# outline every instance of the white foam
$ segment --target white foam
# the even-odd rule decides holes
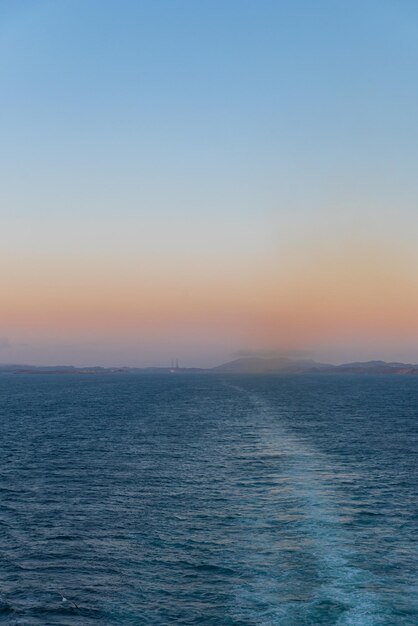
[[[339,519],[337,502],[339,494],[332,481],[335,471],[326,456],[286,429],[272,408],[256,394],[248,393],[249,398],[257,412],[257,423],[269,424],[264,430],[260,428],[261,437],[258,450],[262,447],[265,455],[282,457],[286,465],[287,489],[300,505],[301,529],[311,542],[310,551],[314,553],[317,564],[317,576],[323,582],[316,586],[309,600],[280,603],[280,591],[283,585],[276,580],[277,594],[273,592],[274,572],[269,580],[270,591],[266,593],[266,579],[254,580],[249,592],[239,594],[241,602],[249,608],[251,604],[276,602],[276,606],[271,606],[267,616],[254,615],[255,624],[274,626],[309,623],[321,603],[340,607],[341,613],[333,623],[339,626],[373,626],[379,613],[377,594],[364,589],[370,586],[372,575],[352,565],[356,555],[353,538]],[[260,550],[259,541],[254,536],[254,548]],[[294,620],[303,613],[303,622]],[[278,474],[278,484],[283,478]],[[242,393],[248,392],[235,386]],[[257,595],[251,599],[251,593]]]

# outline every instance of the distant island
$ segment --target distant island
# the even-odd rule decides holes
[[[398,362],[387,362],[379,360],[374,360],[363,362],[354,362],[338,365],[317,362],[313,360],[301,360],[282,357],[253,357],[249,356],[236,359],[218,366],[210,368],[156,367],[145,367],[141,368],[131,367],[81,367],[62,365],[41,366],[18,364],[6,364],[0,365],[0,374],[68,374],[92,375],[103,374],[172,374],[177,375],[193,373],[198,374],[261,374],[353,374],[376,375],[386,374],[395,375],[418,375],[418,364],[410,364]]]

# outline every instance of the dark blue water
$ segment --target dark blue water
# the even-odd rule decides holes
[[[285,376],[281,377],[139,376],[1,376],[0,383],[0,622],[19,625],[164,625],[169,624],[315,626],[417,626],[417,448],[418,378],[402,377]]]

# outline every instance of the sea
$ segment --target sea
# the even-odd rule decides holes
[[[0,623],[33,626],[145,625],[288,626],[418,626],[418,498],[418,376],[319,375],[239,376],[169,374],[45,375],[0,375]]]

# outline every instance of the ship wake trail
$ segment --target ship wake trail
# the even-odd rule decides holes
[[[248,481],[245,486],[248,515],[242,522],[242,545],[239,565],[243,573],[243,584],[238,587],[233,611],[236,617],[264,626],[295,626],[308,624],[318,626],[373,626],[379,623],[379,599],[373,589],[373,577],[370,573],[354,564],[357,555],[355,545],[358,538],[351,532],[344,511],[345,496],[342,481],[359,479],[352,472],[348,474],[298,435],[294,435],[277,413],[260,394],[250,393],[240,387],[229,385],[234,391],[247,394],[250,405],[249,420],[254,428],[243,431],[241,463],[246,466]]]

